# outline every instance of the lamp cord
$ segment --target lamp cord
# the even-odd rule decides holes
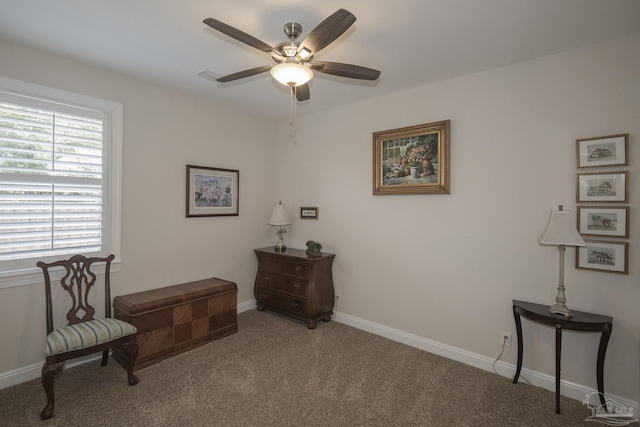
[[[501,358],[504,352],[505,348],[505,342],[503,342],[502,348],[500,353],[497,357],[493,362],[492,367],[494,372],[499,375],[498,371],[496,369],[496,365],[497,361]]]
[[[496,364],[500,359],[505,351],[506,343],[503,341],[502,347],[500,353],[494,361],[493,360],[492,366],[493,370],[496,374],[501,375],[497,370],[496,368]],[[521,374],[520,379],[524,381],[526,383],[535,387],[539,387],[533,384],[529,381]]]

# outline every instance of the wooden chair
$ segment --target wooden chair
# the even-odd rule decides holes
[[[138,346],[136,338],[136,328],[127,322],[111,318],[110,275],[110,267],[114,254],[105,258],[89,257],[75,255],[69,259],[50,263],[38,262],[37,266],[43,270],[45,282],[47,335],[46,342],[46,357],[42,370],[42,382],[47,398],[47,404],[41,413],[41,420],[51,418],[54,414],[54,377],[62,371],[65,361],[103,351],[101,366],[107,365],[109,349],[118,346],[128,358],[127,372],[129,385],[138,384],[138,379],[133,373],[133,366],[138,353]],[[52,305],[52,294],[50,270],[57,267],[66,270],[61,280],[61,286],[70,294],[73,306],[65,315],[69,325],[58,329],[54,328]],[[90,269],[97,263],[104,263],[105,269],[104,279],[105,287],[105,318],[94,318],[95,310],[88,302],[89,291],[96,282],[96,273]]]

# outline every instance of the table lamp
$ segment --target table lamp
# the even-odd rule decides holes
[[[291,224],[291,223],[286,210],[286,205],[283,205],[280,200],[279,203],[275,205],[271,217],[268,222],[269,225],[277,226],[276,234],[278,238],[278,240],[274,248],[276,252],[282,252],[286,251],[286,246],[285,246],[283,237],[286,230],[282,227]]]
[[[539,245],[553,246],[557,246],[559,253],[559,283],[555,303],[549,310],[551,313],[571,317],[572,313],[566,305],[566,300],[564,282],[564,255],[567,246],[579,247],[586,247],[585,243],[577,231],[569,211],[564,210],[561,204],[556,211],[551,212],[547,226],[538,239]]]

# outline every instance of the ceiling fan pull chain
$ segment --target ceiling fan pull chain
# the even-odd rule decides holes
[[[290,131],[290,136],[294,136],[293,135],[296,131],[297,130],[295,126],[296,110],[296,87],[292,85],[291,88],[290,101],[291,99],[290,112],[290,122],[289,122],[291,133]]]

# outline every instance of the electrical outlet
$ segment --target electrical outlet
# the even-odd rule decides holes
[[[511,341],[512,337],[511,333],[505,332],[503,331],[501,335],[501,344],[502,344],[506,347],[511,347]]]

